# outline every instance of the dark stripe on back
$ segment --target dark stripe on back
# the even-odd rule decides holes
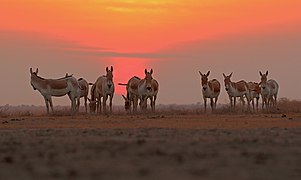
[[[136,79],[140,80],[142,79],[136,76],[133,77]]]

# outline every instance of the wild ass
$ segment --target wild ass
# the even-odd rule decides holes
[[[259,73],[261,77],[261,82],[259,83],[261,86],[262,103],[262,107],[263,109],[265,104],[266,108],[268,108],[273,105],[274,107],[277,103],[277,98],[279,87],[278,83],[274,80],[273,79],[267,80],[268,72],[267,70],[265,74],[262,74],[260,71]]]
[[[159,85],[157,81],[152,77],[153,69],[151,69],[149,73],[146,68],[145,70],[145,78],[139,81],[138,88],[138,92],[140,100],[140,104],[141,109],[146,109],[147,105],[147,99],[149,98],[151,102],[150,105],[151,105],[151,109],[154,113],[155,111],[155,104],[157,96],[158,91],[159,89]]]
[[[254,112],[255,112],[254,102],[256,99],[256,111],[258,111],[258,103],[260,96],[261,90],[259,84],[260,83],[252,82],[248,82],[247,85],[249,90],[249,94],[250,98],[249,97],[250,102],[252,102],[253,113]]]
[[[114,96],[115,86],[114,88],[113,77],[113,68],[111,65],[111,68],[106,67],[106,75],[104,76],[99,77],[95,83],[95,99],[97,99],[97,112],[101,112],[101,97],[103,97],[103,110],[106,114],[106,102],[109,96],[110,96],[110,101],[109,105],[110,109],[110,113],[112,113],[112,100]]]
[[[122,95],[125,101],[125,110],[131,112],[131,108],[133,105],[133,112],[136,112],[137,110],[139,95],[138,91],[138,87],[139,83],[141,80],[139,77],[135,76],[129,80],[127,84],[124,84],[120,83],[117,85],[125,85],[126,87],[127,94],[126,96]]]
[[[47,110],[47,113],[49,113],[49,104],[53,113],[53,109],[52,96],[58,97],[65,96],[67,93],[71,101],[71,111],[72,113],[76,112],[76,102],[80,97],[80,87],[77,80],[72,76],[68,76],[58,79],[46,79],[39,76],[38,75],[38,67],[34,73],[31,67],[30,69],[31,79],[31,84],[34,90],[38,90],[44,98]]]
[[[84,97],[82,98],[84,98],[85,111],[87,114],[87,102],[88,98],[89,86],[88,82],[85,79],[81,78],[80,78],[76,81],[78,81],[80,88],[80,98]],[[77,108],[79,112],[80,106],[80,99],[78,99],[77,104]],[[71,76],[73,75],[69,75],[67,72],[65,76],[66,77]]]
[[[80,98],[83,97],[84,99],[85,111],[87,114],[87,102],[89,89],[89,85],[87,81],[85,79],[81,78],[79,78],[78,81],[81,91],[80,89],[81,94],[80,92]],[[79,98],[77,104],[78,109],[79,111],[80,104],[80,100]]]
[[[90,92],[90,94],[91,98],[88,98],[89,101],[89,105],[90,113],[94,113],[96,112],[97,102],[98,102],[96,98],[96,93],[95,88],[96,90],[96,84],[94,83],[89,83],[89,85],[92,85]]]
[[[244,80],[242,80],[238,82],[232,82],[231,79],[230,79],[233,73],[232,73],[228,76],[226,76],[223,72],[225,86],[225,90],[226,90],[229,96],[230,101],[231,109],[233,108],[235,111],[236,101],[236,97],[240,97],[240,98],[242,102],[244,107],[245,102],[244,100],[244,96],[246,97],[248,104],[248,109],[249,107],[249,102],[250,104],[249,97],[249,92],[247,84]],[[234,105],[233,103],[234,100]]]
[[[219,94],[220,94],[220,89],[221,87],[219,82],[217,79],[213,79],[209,81],[208,82],[208,77],[210,73],[210,71],[207,72],[207,74],[203,74],[199,71],[200,76],[201,74],[201,79],[202,91],[204,102],[205,111],[206,113],[207,105],[207,98],[211,99],[210,100],[210,101],[212,112],[213,112],[215,108],[216,110],[216,106]]]

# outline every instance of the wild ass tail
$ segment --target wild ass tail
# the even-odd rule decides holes
[[[118,84],[118,85],[125,86],[127,86],[129,84],[119,83]]]

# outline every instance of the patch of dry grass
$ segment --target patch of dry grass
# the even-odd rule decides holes
[[[6,106],[0,106],[0,117],[7,117],[9,114],[8,115],[9,105],[4,105]]]
[[[301,111],[301,101],[299,100],[290,100],[287,98],[280,98],[277,104],[277,110],[281,112],[282,113],[300,113]]]
[[[156,114],[173,115],[178,115],[201,114],[205,114],[204,108],[203,104],[198,103],[199,104],[182,105],[174,104],[164,105],[159,103],[156,107]],[[0,107],[0,117],[19,116],[33,116],[33,115],[37,116],[46,115],[46,108],[43,106],[24,106],[26,105],[16,106],[5,105]],[[287,98],[280,98],[277,103],[277,106],[267,110],[266,109],[262,110],[260,102],[259,107],[259,111],[255,113],[275,113],[279,114],[284,113],[282,114],[289,113],[301,113],[301,100],[290,100]],[[239,104],[238,102],[235,112],[231,111],[230,104],[219,104],[217,108],[213,114],[250,114],[251,112],[246,110],[247,106],[246,104],[244,109],[240,102]],[[51,116],[69,116],[73,115],[70,110],[70,106],[54,106],[54,112]],[[126,115],[126,113],[123,106],[113,106],[113,115]],[[144,115],[154,114],[150,110],[149,105],[147,111],[140,111],[139,107],[138,109],[137,115]],[[77,113],[77,115],[86,115],[84,107],[80,107],[80,113]],[[207,105],[207,114],[212,114],[210,105]]]

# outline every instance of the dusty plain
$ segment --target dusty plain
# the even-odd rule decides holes
[[[51,115],[9,116],[0,118],[0,179],[135,179],[300,179],[301,175],[301,113],[277,114],[207,114],[178,114],[158,113],[160,114],[118,115],[87,115],[83,114],[74,116],[66,115]]]

